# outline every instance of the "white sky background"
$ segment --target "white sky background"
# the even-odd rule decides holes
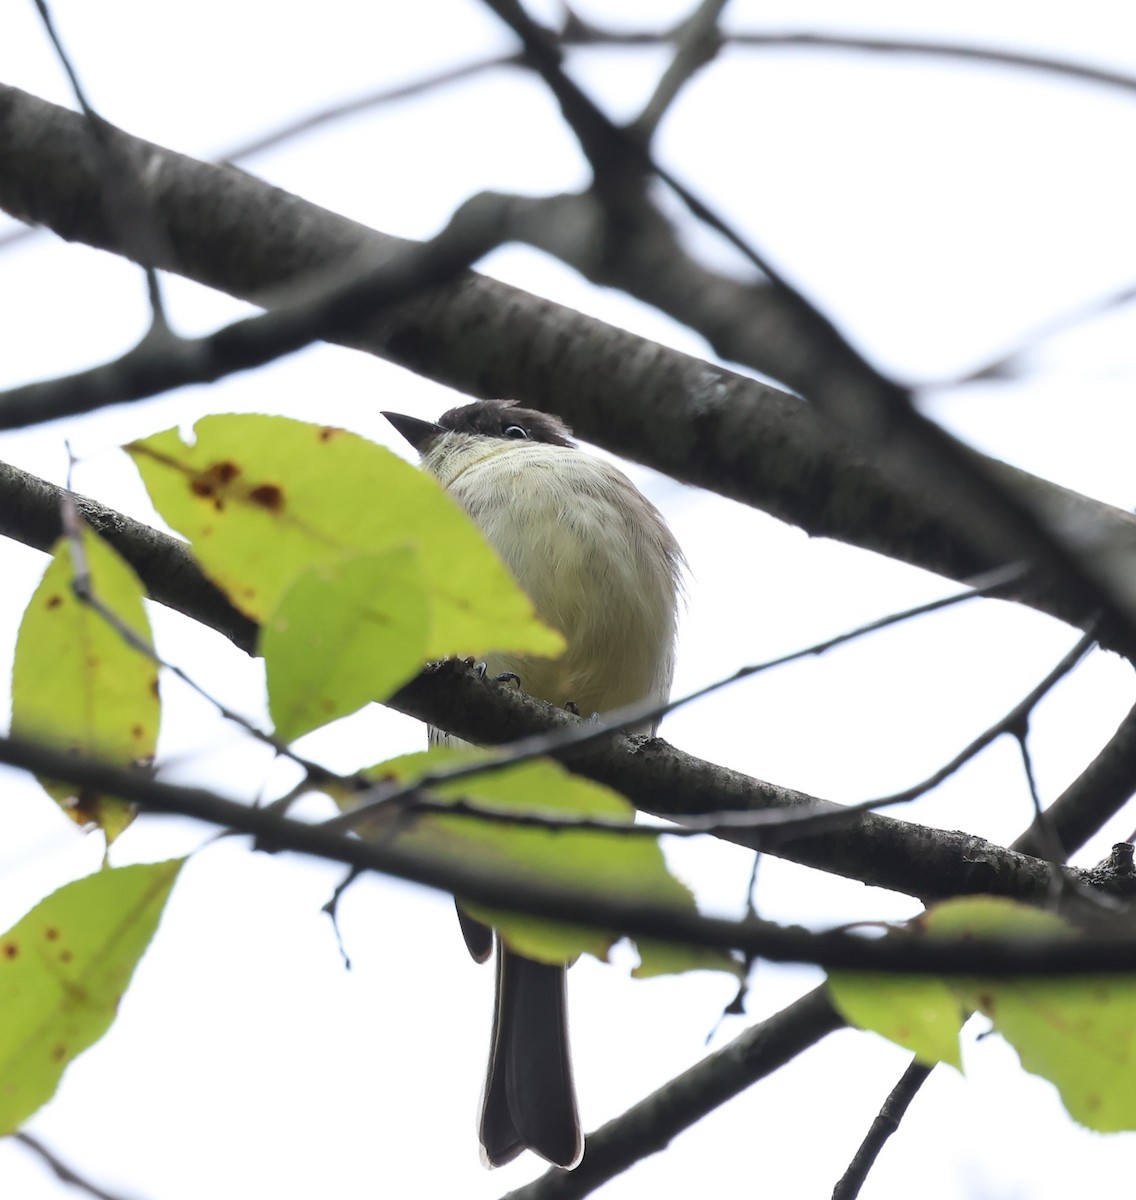
[[[532,1156],[491,1174],[478,1164],[474,1122],[490,1024],[492,976],[468,961],[448,899],[397,883],[364,880],[342,902],[342,926],[355,969],[344,972],[322,905],[340,873],[292,858],[251,855],[235,840],[206,849],[189,863],[112,1032],[69,1069],[58,1096],[28,1127],[98,1183],[132,1197],[499,1196],[543,1169]],[[733,51],[685,91],[660,133],[659,156],[753,240],[880,364],[907,380],[944,383],[1013,346],[1033,329],[1136,281],[1132,95],[1002,68],[839,53]],[[205,158],[326,104],[510,47],[508,36],[473,0],[363,5],[347,0],[288,6],[202,0],[191,6],[57,0],[54,16],[96,107],[133,134]],[[838,801],[884,794],[925,776],[1016,702],[1075,640],[1072,631],[1033,612],[987,602],[948,612],[729,690],[668,720],[663,734],[688,752]],[[538,82],[500,72],[328,128],[245,164],[254,174],[387,233],[428,237],[468,195],[486,187],[538,194],[582,185],[586,168]],[[678,692],[882,614],[954,590],[954,585],[852,549],[817,541],[748,509],[630,468],[674,526],[691,562],[690,607],[679,648]],[[864,1197],[1057,1197],[1116,1184],[1136,1148],[1130,1136],[1093,1136],[1071,1125],[1049,1084],[1024,1075],[999,1039],[969,1040],[966,1080],[939,1069],[876,1166]],[[741,1188],[772,1197],[828,1195],[908,1056],[872,1037],[843,1031],[604,1189],[610,1198],[686,1197],[694,1187]],[[930,410],[990,453],[1124,508],[1132,507],[1136,316],[1130,306],[1046,341],[1014,382],[935,391]],[[119,443],[214,411],[268,411],[343,425],[402,449],[377,412],[386,407],[432,417],[461,398],[371,357],[323,346],[215,385],[0,439],[0,457],[62,483],[67,436],[80,460],[75,487],[143,519],[154,519]],[[146,327],[142,274],[115,258],[42,235],[0,256],[0,387],[78,369],[121,353]],[[697,1059],[732,987],[714,975],[629,983],[626,957],[611,968],[584,961],[571,972],[573,1039],[585,1127],[595,1128]],[[1023,3],[735,3],[728,20],[738,27],[912,33],[1057,54],[1136,73],[1136,20],[1115,0],[1058,8]],[[96,869],[100,853],[31,784],[8,772],[0,818],[0,929],[63,881]],[[1101,747],[1134,699],[1130,670],[1098,653],[1037,712],[1031,739],[1042,796],[1051,801]],[[248,800],[270,783],[269,759],[172,681],[166,685],[168,778],[201,781]],[[902,815],[1006,841],[1029,822],[1029,801],[1015,746],[1002,742]],[[689,331],[528,251],[502,250],[481,266],[493,275],[694,354],[707,350]],[[812,923],[911,912],[911,903],[768,859],[761,866],[760,906],[767,916]],[[160,648],[218,695],[255,715],[260,670],[218,637],[156,609]],[[71,100],[30,1],[5,5],[0,31],[0,79],[69,106]],[[664,53],[600,51],[573,57],[575,76],[617,116],[632,116],[652,90]],[[376,708],[303,745],[345,767],[421,746],[417,724]],[[730,847],[682,845],[672,859],[711,911],[740,912],[749,859]],[[172,819],[142,819],[114,848],[116,863],[180,853],[204,841],[200,829]],[[45,558],[7,542],[0,546],[4,655]],[[167,293],[180,331],[203,332],[244,310],[238,303],[172,278]],[[0,1190],[34,1200],[65,1191],[22,1147],[0,1143]],[[815,984],[817,971],[760,967],[748,1003],[755,1019]],[[685,3],[579,3],[582,14],[638,26],[681,16]],[[1129,814],[1078,860],[1095,861],[1136,822]],[[720,1045],[744,1026],[729,1018],[711,1044]]]

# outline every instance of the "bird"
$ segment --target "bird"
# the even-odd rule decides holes
[[[525,692],[548,702],[595,714],[640,701],[666,702],[674,673],[676,630],[686,561],[661,514],[616,465],[580,449],[559,417],[506,400],[490,398],[455,407],[433,422],[389,411],[382,414],[419,453],[423,469],[432,474],[467,513],[531,599],[538,616],[563,634],[567,648],[557,660],[499,652],[486,657],[486,670],[504,678],[516,676]],[[580,1162],[584,1146],[569,1050],[566,990],[567,965],[538,962],[512,951],[495,933],[463,912],[458,912],[467,948],[479,963],[497,951],[493,1028],[479,1127],[483,1161],[491,1167],[509,1163],[526,1149],[567,1170]],[[457,740],[431,728],[431,744]],[[640,731],[654,734],[658,721]]]

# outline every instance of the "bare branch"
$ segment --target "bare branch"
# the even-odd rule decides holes
[[[664,716],[736,682],[809,657],[813,657],[887,627],[983,596],[995,595],[1020,578],[1021,572],[1010,567],[975,581],[971,589],[880,618],[797,651],[745,667],[682,696],[663,702],[645,701],[600,714],[597,719],[510,741],[508,745],[480,760],[427,772],[409,784],[375,784],[366,802],[326,824],[329,828],[356,828],[370,813],[418,793],[422,788],[472,777],[493,770],[598,742],[641,725],[656,725]],[[899,803],[932,788],[940,779],[920,786],[911,796],[893,797],[856,806],[848,812],[873,808],[880,804]],[[774,824],[774,820],[752,821],[753,814],[747,814],[752,820],[731,822],[736,825]],[[804,816],[784,820],[784,824],[805,822]],[[968,759],[963,759],[941,778],[955,771]],[[984,741],[967,758],[989,743]],[[691,828],[689,817],[683,823]]]
[[[485,197],[461,207],[438,237],[421,244],[407,243],[379,267],[350,270],[346,275],[312,288],[309,294],[269,313],[239,320],[209,335],[193,339],[144,337],[141,343],[115,361],[76,374],[22,386],[0,393],[0,429],[15,428],[91,411],[110,404],[146,398],[191,383],[212,382],[228,374],[260,366],[374,316],[384,306],[400,302],[451,279],[499,243],[503,231],[497,218],[500,209]]]
[[[749,48],[844,49],[871,53],[939,57],[1014,68],[1033,73],[1050,74],[1128,92],[1136,92],[1136,77],[1124,73],[1052,56],[965,43],[886,36],[880,37],[809,32],[768,33],[733,31],[724,36],[728,43]]]
[[[1033,689],[1003,717],[985,730],[947,763],[918,784],[874,801],[865,802],[865,806],[875,808],[906,802],[926,793],[938,786],[999,737],[1008,733],[1016,736],[1020,727],[1037,705],[1061,679],[1071,672],[1091,648],[1095,640],[1090,633],[1080,638],[1038,685]]]
[[[82,525],[75,496],[69,489],[64,495],[61,507],[61,522],[70,544],[71,560],[74,567],[71,588],[78,601],[92,610],[125,644],[160,668],[172,674],[191,690],[212,705],[222,718],[237,725],[251,737],[272,748],[277,755],[288,759],[301,768],[309,784],[336,782],[347,785],[348,781],[341,779],[314,762],[299,755],[290,747],[212,695],[181,667],[162,658],[151,643],[103,602],[96,592],[90,571],[82,537]]]
[[[680,752],[661,740],[607,735],[603,745],[582,745],[558,754],[572,770],[614,788],[645,812],[664,817],[778,810],[795,815],[824,810],[841,819],[841,831],[797,837],[776,850],[784,858],[925,899],[978,891],[1020,896],[1043,895],[1048,880],[1044,864],[969,835],[936,830],[875,814],[862,814],[848,827],[844,807],[752,778]],[[578,719],[560,709],[510,689],[488,686],[463,664],[450,662],[427,669],[387,702],[392,707],[478,744],[493,745],[578,724]],[[200,572],[183,543],[83,497],[75,497],[81,514],[134,566],[154,598],[217,630],[250,654],[256,645],[257,626],[237,611]],[[60,534],[59,508],[63,490],[11,467],[0,466],[0,531],[41,549],[48,549]],[[751,848],[763,845],[761,829],[723,829],[724,836]]]
[[[940,57],[1012,68],[1034,73],[1050,74],[1128,92],[1136,92],[1136,77],[1120,72],[1053,56],[976,44],[891,36],[876,36],[808,31],[762,31],[735,29],[722,31],[724,44],[754,49],[848,50],[884,55]],[[675,42],[683,29],[613,31],[574,16],[566,32],[568,41],[575,45],[615,45],[627,47],[641,47]]]
[[[469,856],[455,856],[445,843],[435,849],[398,842],[397,829],[379,840],[363,841],[348,835],[336,835],[264,808],[245,805],[200,788],[182,787],[155,780],[149,772],[120,768],[19,739],[0,737],[0,761],[41,775],[133,801],[150,811],[186,816],[254,837],[260,849],[295,851],[362,870],[376,871],[459,895],[470,903],[685,945],[733,950],[774,961],[811,962],[830,969],[897,971],[918,974],[979,974],[1000,977],[1059,976],[1136,970],[1136,940],[1126,937],[958,939],[866,938],[843,929],[818,932],[761,921],[714,918],[622,894],[598,896],[588,888],[554,886],[521,867],[472,861]],[[1033,861],[1046,881],[1048,864]]]
[[[1125,717],[1111,738],[1093,761],[1068,787],[1046,811],[1045,820],[1062,845],[1064,855],[1071,853],[1084,844],[1136,794],[1136,707]],[[1036,820],[1013,844],[1013,848],[1028,854],[1039,855],[1044,851],[1045,840]]]
[[[430,378],[478,395],[506,395],[562,416],[584,437],[679,478],[764,509],[821,537],[830,535],[962,581],[1017,557],[979,553],[955,536],[950,522],[926,515],[870,463],[834,436],[805,404],[773,388],[652,343],[486,278],[469,275],[338,340],[382,355]],[[198,163],[118,133],[147,168],[151,204],[164,225],[174,258],[160,265],[254,302],[278,303],[285,286],[339,269],[347,262],[380,263],[405,244],[345,220],[238,172]],[[79,116],[0,86],[0,207],[86,243],[123,251],[101,211],[101,182]],[[1075,531],[1084,547],[1122,569],[1136,548],[1136,518],[985,458],[985,467],[1044,513],[1048,522]],[[1077,624],[1093,610],[1037,582],[1021,599]],[[747,329],[753,316],[742,304],[739,319]],[[721,315],[731,322],[734,310],[727,304]],[[1115,644],[1104,628],[1102,644]]]
[[[60,1181],[76,1188],[99,1200],[125,1200],[120,1196],[109,1192],[90,1181],[64,1162],[37,1138],[23,1131],[16,1131],[11,1136],[45,1163]]]
[[[81,84],[75,67],[64,48],[45,0],[34,0],[49,39],[68,78],[74,95],[86,121],[99,156],[107,193],[107,217],[116,223],[121,237],[131,248],[130,255],[144,268],[151,311],[151,326],[148,337],[156,343],[164,341],[170,334],[155,264],[159,256],[159,235],[144,198],[144,193],[126,158],[119,154],[109,126],[93,108]]]
[[[128,561],[155,600],[214,629],[250,655],[255,650],[258,626],[231,605],[223,593],[203,575],[185,543],[86,497],[76,494],[73,499],[82,517]],[[10,465],[0,462],[0,534],[48,553],[63,532],[60,514],[67,495],[66,490]]]
[[[501,1200],[570,1200],[587,1195],[646,1156],[663,1151],[676,1136],[752,1084],[767,1076],[845,1023],[830,1004],[825,987],[817,988],[775,1015],[748,1028],[735,1039],[586,1137],[584,1160],[570,1173],[553,1167],[536,1180],[505,1195]]]
[[[446,87],[494,70],[522,65],[523,56],[519,54],[493,56],[448,68],[406,83],[369,92],[327,107],[316,110],[214,156],[216,162],[233,163],[248,159],[322,127],[362,113]]]
[[[832,1200],[855,1200],[886,1141],[898,1128],[910,1104],[931,1073],[932,1068],[913,1061],[889,1094],[847,1169],[833,1190]]]
[[[659,81],[655,91],[640,115],[632,124],[631,130],[647,144],[651,141],[663,117],[680,92],[699,70],[713,60],[723,42],[718,23],[728,0],[702,0],[694,12],[672,32],[675,54]]]
[[[1097,610],[1131,657],[1136,658],[1136,598],[1127,582],[1089,562],[1079,545],[1063,538],[1014,491],[1008,490],[980,457],[916,409],[912,393],[874,368],[847,340],[833,322],[771,266],[770,262],[687,186],[652,159],[648,147],[629,132],[614,125],[562,69],[560,51],[548,32],[531,19],[517,0],[483,0],[521,38],[530,64],[554,95],[594,170],[593,190],[603,202],[611,227],[605,242],[615,241],[629,222],[628,203],[640,199],[639,211],[650,205],[639,182],[652,173],[664,182],[696,218],[723,237],[768,279],[769,295],[792,334],[763,345],[762,362],[749,362],[795,389],[840,429],[857,439],[922,506],[945,517],[961,539],[994,561],[1019,555],[1080,609]],[[668,240],[667,252],[678,252],[673,235]],[[691,327],[704,331],[696,313]]]

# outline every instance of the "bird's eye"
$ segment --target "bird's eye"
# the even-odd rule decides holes
[[[526,429],[518,425],[510,425],[504,429],[504,436],[508,438],[517,439],[527,439],[529,435]]]

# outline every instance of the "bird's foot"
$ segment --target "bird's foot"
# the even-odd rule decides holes
[[[502,684],[510,684],[519,690],[521,689],[521,680],[519,675],[511,671],[504,671],[494,676],[492,681]],[[476,662],[472,657],[463,661],[471,668],[478,679],[484,680],[488,673],[488,664],[484,661]]]

